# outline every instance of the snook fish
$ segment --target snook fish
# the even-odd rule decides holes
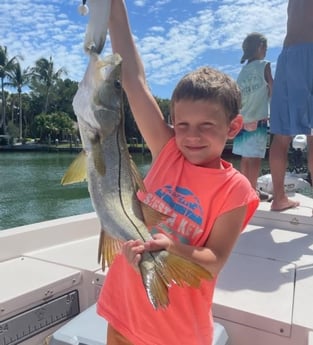
[[[137,197],[138,188],[145,192],[144,184],[139,172],[129,154],[124,131],[123,92],[121,84],[121,71],[122,59],[117,53],[104,58],[95,52],[90,52],[89,63],[83,79],[73,100],[74,111],[77,116],[79,128],[83,145],[83,150],[64,175],[61,184],[67,184],[82,181],[87,177],[89,193],[94,207],[101,224],[101,234],[99,244],[99,258],[102,262],[103,270],[106,264],[110,266],[124,241],[140,239],[145,242],[152,239],[147,226],[161,222],[164,216],[140,202]],[[143,253],[139,268],[145,290],[150,301],[155,309],[164,308],[169,305],[168,288],[172,285],[199,287],[202,279],[212,279],[210,273],[202,267],[183,258],[172,254],[165,250],[155,252],[147,252]]]

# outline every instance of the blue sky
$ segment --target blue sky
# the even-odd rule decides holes
[[[186,73],[200,66],[208,65],[221,70],[236,79],[241,67],[240,60],[242,54],[241,45],[246,35],[255,30],[267,36],[269,46],[266,58],[271,61],[272,71],[274,75],[277,58],[281,49],[286,29],[287,0],[267,0],[262,2],[255,0],[126,0],[133,33],[145,65],[148,83],[154,95],[163,98],[169,98],[178,80]],[[80,16],[77,10],[81,0],[33,0],[29,1],[17,0],[3,0],[1,4],[0,21],[0,45],[7,46],[9,56],[22,55],[24,59],[21,63],[23,67],[32,66],[37,59],[52,57],[56,69],[63,67],[68,71],[67,77],[77,81],[81,80],[87,65],[87,58],[83,50],[83,40],[88,18]],[[108,39],[103,54],[110,54],[110,44]]]

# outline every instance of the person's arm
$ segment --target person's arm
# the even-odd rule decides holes
[[[272,92],[273,83],[273,79],[271,69],[270,63],[267,63],[265,67],[264,73],[264,77],[268,85],[268,97],[271,98]]]
[[[227,260],[241,232],[247,209],[246,205],[225,213],[218,218],[213,227],[208,240],[207,241],[205,247],[197,247],[184,244],[173,240],[162,234],[153,235],[154,239],[148,242],[144,243],[141,241],[129,241],[124,245],[123,252],[130,264],[136,269],[142,253],[144,250],[153,251],[164,249],[168,250],[171,253],[181,256],[191,261],[200,265],[207,270],[214,276],[218,274]]]
[[[126,10],[126,6],[123,0],[112,0],[109,30],[113,52],[119,53],[123,59],[122,64],[122,84],[125,91],[132,111],[139,129],[151,152],[153,158],[155,158],[163,147],[174,134],[172,129],[166,123],[158,105],[150,91],[146,82],[144,68],[131,33]]]

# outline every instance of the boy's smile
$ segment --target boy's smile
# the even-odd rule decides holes
[[[241,128],[242,122],[241,116],[238,116],[230,122],[223,106],[211,100],[181,100],[175,103],[174,110],[174,127],[177,146],[188,161],[193,164],[211,168],[220,168],[220,159],[227,139],[233,138]]]

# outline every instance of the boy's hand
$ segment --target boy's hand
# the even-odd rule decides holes
[[[168,250],[173,245],[173,241],[164,234],[157,234],[153,235],[153,239],[149,241],[145,242],[138,240],[131,240],[124,243],[122,247],[122,252],[129,264],[139,273],[138,265],[141,259],[142,253],[145,251],[151,251]]]
[[[144,242],[140,240],[132,240],[125,242],[122,247],[122,252],[126,258],[130,265],[132,265],[134,269],[138,272],[139,272],[138,264],[141,259],[141,255],[145,250]]]
[[[251,131],[255,131],[256,130],[258,125],[258,121],[253,121],[255,122],[245,123],[243,126],[244,129],[249,132]]]
[[[153,239],[144,243],[145,251],[151,251],[168,250],[173,245],[173,241],[170,238],[163,234],[160,233],[158,234],[153,235]]]

